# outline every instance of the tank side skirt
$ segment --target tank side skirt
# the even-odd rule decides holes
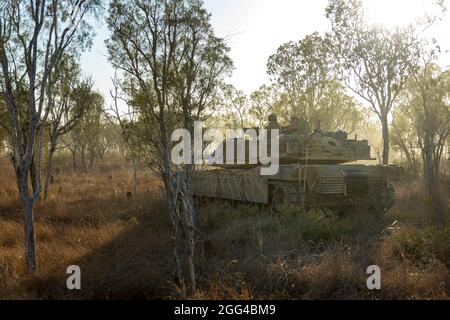
[[[339,165],[309,165],[305,174],[303,165],[281,165],[279,175],[270,177],[258,175],[259,170],[217,170],[196,172],[194,182],[194,193],[198,196],[263,204],[268,204],[272,202],[273,194],[275,189],[278,196],[282,193],[285,203],[298,204],[307,202],[314,206],[322,207],[342,207],[375,203],[375,204],[386,203],[389,207],[393,204],[391,180],[392,173],[386,171],[380,166],[349,165],[345,166]]]
[[[202,172],[196,174],[194,185],[194,193],[198,196],[208,197],[221,199],[243,201],[264,204],[269,204],[269,199],[268,182],[267,178],[256,176],[239,175],[223,174],[214,172]]]

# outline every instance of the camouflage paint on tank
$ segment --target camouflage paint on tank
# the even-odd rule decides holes
[[[234,200],[253,203],[274,205],[280,203],[299,205],[303,207],[342,208],[363,206],[377,208],[385,210],[393,205],[395,198],[393,184],[403,173],[403,169],[396,166],[366,165],[348,164],[360,160],[373,160],[370,155],[370,147],[367,140],[349,139],[347,133],[342,131],[326,132],[317,129],[312,132],[306,132],[295,127],[282,127],[280,138],[280,168],[278,174],[271,176],[260,176],[260,166],[248,164],[240,165],[220,165],[215,169],[197,171],[194,176],[194,195],[201,197]]]
[[[366,204],[376,205],[379,201],[389,201],[390,184],[398,179],[402,173],[402,169],[393,166],[341,165],[282,165],[278,174],[274,176],[266,177],[258,175],[258,168],[248,169],[232,169],[226,170],[222,169],[198,172],[195,174],[194,192],[197,196],[264,204],[270,204],[274,200],[274,190],[278,191],[277,202],[318,207],[336,207],[356,206]]]
[[[198,196],[222,199],[242,201],[257,203],[269,203],[268,186],[268,181],[265,177],[260,177],[259,173],[254,175],[249,175],[248,169],[243,172],[230,172],[227,170],[212,170],[208,171],[196,172],[194,177],[194,194]],[[251,170],[253,173],[254,169]]]

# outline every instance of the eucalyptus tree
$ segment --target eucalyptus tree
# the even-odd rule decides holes
[[[72,92],[72,99],[75,106],[75,110],[82,110],[82,113],[70,133],[73,139],[72,143],[78,146],[78,150],[81,157],[83,170],[93,172],[95,163],[109,146],[110,142],[104,135],[106,128],[108,122],[104,115],[104,106],[105,102],[103,96],[99,93],[93,90],[91,81],[85,81]]]
[[[444,205],[442,202],[440,186],[441,163],[444,155],[445,149],[450,137],[450,70],[443,71],[436,65],[429,61],[424,64],[424,65],[414,76],[410,78],[407,84],[407,91],[402,94],[402,104],[399,106],[398,115],[401,121],[393,122],[397,126],[403,122],[408,124],[407,132],[415,136],[414,142],[414,147],[420,150],[422,157],[425,191],[432,201],[433,209],[439,219],[444,221]],[[411,162],[414,153],[414,149],[407,153],[408,149],[405,145],[407,143],[396,129],[396,137]]]
[[[178,278],[183,288],[183,275],[178,246],[180,224],[186,231],[186,255],[192,292],[196,290],[196,281],[194,261],[195,237],[195,214],[192,191],[192,165],[176,166],[171,162],[170,153],[172,144],[171,135],[174,129],[183,126],[192,133],[195,120],[200,120],[206,109],[211,106],[217,95],[217,89],[223,77],[231,69],[231,62],[227,55],[228,49],[223,40],[215,36],[210,23],[210,17],[199,0],[153,0],[149,1],[131,0],[111,0],[107,22],[112,37],[107,40],[109,58],[114,67],[119,70],[130,85],[128,93],[144,118],[153,125],[154,133],[146,138],[146,142],[155,153],[156,167],[163,180],[168,209],[172,223],[172,240]]]
[[[105,115],[112,125],[116,130],[127,147],[133,168],[133,190],[136,195],[137,191],[137,159],[139,151],[135,142],[136,140],[136,133],[132,130],[136,127],[137,119],[137,113],[130,102],[124,96],[120,81],[115,73],[115,75],[112,79],[113,90],[110,91],[110,96],[112,100],[112,105],[106,110]]]
[[[306,119],[314,125],[319,125],[323,128],[329,130],[344,129],[348,131],[354,131],[357,125],[362,120],[361,109],[355,100],[347,94],[344,86],[339,82],[335,64],[332,59],[330,38],[320,36],[318,33],[314,33],[297,42],[289,42],[280,46],[275,54],[268,59],[268,73],[284,90],[289,99],[291,114]]]
[[[48,87],[47,97],[49,112],[47,123],[47,129],[49,140],[49,145],[47,155],[44,190],[44,200],[48,197],[50,179],[52,174],[53,164],[53,159],[54,155],[57,150],[60,137],[66,134],[72,130],[80,119],[87,108],[86,104],[74,103],[74,96],[80,92],[77,89],[80,85],[81,72],[80,67],[72,55],[64,55],[61,61],[60,66],[53,76],[54,83]]]
[[[420,151],[417,139],[417,134],[411,119],[404,114],[403,109],[408,107],[409,102],[404,103],[400,103],[398,107],[396,108],[394,120],[391,124],[390,136],[390,140],[394,149],[400,152],[402,165],[404,164],[406,171],[405,173],[407,176],[418,177],[420,173],[420,166],[421,160],[420,155]]]
[[[248,118],[250,109],[249,99],[243,91],[239,90],[232,85],[228,84],[222,87],[221,99],[221,103],[226,112],[224,116],[226,120],[228,126],[232,128],[242,128],[246,127],[250,123]]]
[[[36,250],[33,212],[34,206],[41,193],[40,171],[43,140],[43,133],[50,109],[46,103],[48,88],[51,84],[50,78],[59,67],[64,52],[72,48],[84,48],[89,42],[91,29],[85,18],[100,8],[100,0],[38,0],[34,1],[16,0],[5,0],[0,5],[0,46],[1,88],[8,115],[8,130],[12,152],[12,156],[20,198],[24,207],[25,233],[25,256],[29,272],[33,272],[36,268]],[[28,178],[34,169],[34,188],[30,192]],[[21,92],[25,97],[22,105],[21,100]]]
[[[275,84],[269,85],[263,85],[257,90],[251,93],[250,98],[250,103],[249,114],[254,117],[256,121],[259,128],[264,128],[267,124],[268,118],[271,113],[276,114],[278,118],[282,117],[282,108],[277,108],[281,99],[281,90],[279,85]]]
[[[331,80],[334,78],[328,47],[327,39],[322,37],[316,32],[297,42],[291,41],[282,45],[278,48],[276,53],[269,57],[267,65],[267,71],[269,75],[281,85],[289,96],[293,111],[296,116],[300,116],[308,120],[311,117],[319,102],[327,85],[327,81]]]
[[[402,91],[408,78],[415,72],[419,61],[422,43],[419,37],[420,27],[412,24],[403,28],[396,28],[391,30],[383,26],[370,24],[364,12],[361,0],[331,0],[326,10],[326,15],[332,26],[332,30],[328,35],[331,44],[330,48],[339,66],[341,76],[347,87],[370,106],[371,111],[375,113],[381,123],[383,140],[383,164],[388,164],[390,147],[389,138],[389,124],[388,120],[399,95]]]

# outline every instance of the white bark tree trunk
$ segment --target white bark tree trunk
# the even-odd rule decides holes
[[[33,203],[29,200],[24,200],[24,219],[25,243],[25,247],[26,261],[27,267],[29,274],[34,273],[37,267],[36,254],[36,244],[34,224]]]

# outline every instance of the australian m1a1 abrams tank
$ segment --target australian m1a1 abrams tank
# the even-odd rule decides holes
[[[294,119],[288,127],[278,127],[275,116],[271,115],[268,129],[279,128],[279,169],[277,174],[263,177],[260,173],[260,165],[245,164],[241,165],[219,165],[195,172],[193,180],[195,197],[231,200],[267,205],[274,210],[284,204],[296,206],[303,211],[311,208],[326,209],[344,213],[349,210],[360,209],[386,211],[394,204],[395,196],[393,184],[403,173],[403,168],[391,165],[370,165],[354,164],[359,160],[376,160],[371,158],[368,140],[349,139],[348,134],[342,131],[324,132],[319,129],[310,130],[306,121]]]

